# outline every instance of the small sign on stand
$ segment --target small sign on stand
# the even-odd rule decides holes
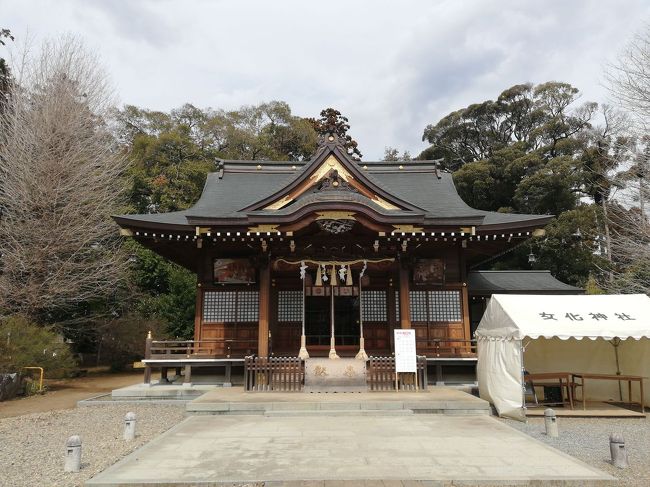
[[[399,373],[405,373],[414,374],[414,383],[418,391],[417,370],[417,360],[416,349],[415,330],[409,329],[394,329],[395,356],[395,372],[396,390],[399,390]]]

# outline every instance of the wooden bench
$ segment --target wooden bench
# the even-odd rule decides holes
[[[628,383],[628,402],[630,407],[634,404],[638,404],[643,412],[645,407],[644,400],[643,381],[644,377],[640,376],[612,374],[575,373],[571,373],[571,387],[572,393],[575,397],[575,391],[577,387],[582,387],[582,400],[583,410],[586,410],[586,379],[601,380],[612,380],[620,382],[622,381]],[[639,382],[640,398],[639,402],[632,402],[632,382]]]

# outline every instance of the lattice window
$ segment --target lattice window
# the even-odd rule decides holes
[[[208,291],[203,294],[203,320],[206,322],[232,322],[236,321],[236,291]]]
[[[400,304],[399,291],[396,290],[395,293],[395,302],[396,316],[396,320],[399,324],[401,318],[400,315]]]
[[[430,291],[410,291],[411,320],[415,322],[462,322],[461,292],[457,290],[432,290]]]
[[[462,321],[461,304],[461,293],[457,290],[441,290],[439,291],[429,291],[429,321],[434,322],[458,322]]]
[[[239,291],[237,298],[237,322],[257,322],[259,319],[259,295],[258,291]]]
[[[383,290],[363,290],[361,294],[362,306],[362,315],[364,321],[373,322],[387,322],[387,293]]]
[[[410,291],[410,309],[411,321],[416,322],[424,322],[428,321],[427,304],[427,291]]]
[[[303,308],[303,294],[301,290],[282,290],[278,292],[278,322],[302,322]]]
[[[213,322],[221,323],[236,322],[256,322],[259,318],[259,295],[258,291],[206,291],[203,295],[203,321],[208,323]]]

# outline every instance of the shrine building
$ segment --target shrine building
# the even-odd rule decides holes
[[[489,284],[499,280],[495,273],[470,273],[471,268],[507,251],[533,237],[542,235],[552,216],[490,212],[470,208],[458,195],[450,173],[440,170],[435,161],[361,162],[350,157],[341,139],[332,135],[323,138],[312,160],[302,162],[246,161],[217,160],[214,172],[208,174],[202,196],[190,209],[168,213],[121,215],[114,218],[126,236],[198,275],[194,336],[185,355],[221,358],[254,355],[261,357],[342,357],[391,356],[394,328],[415,329],[418,355],[433,357],[472,357],[469,278],[483,286],[477,297],[489,294]],[[543,273],[522,273],[509,280],[532,279],[530,292],[539,291],[538,282],[560,292],[580,292]]]

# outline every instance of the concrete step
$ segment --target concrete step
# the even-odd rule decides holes
[[[406,410],[406,414],[438,414],[461,415],[490,415],[491,411],[488,403],[483,401],[362,401],[332,402],[328,401],[294,402],[209,402],[193,401],[186,405],[187,414],[265,414],[271,412],[289,416],[293,415],[298,416],[304,413],[312,414],[336,411],[344,414],[379,414],[385,412],[393,412],[397,415]]]
[[[402,410],[327,410],[315,410],[311,411],[307,410],[301,411],[265,411],[263,416],[274,417],[294,417],[317,416],[391,416],[404,416],[413,415],[413,411],[401,409]]]
[[[153,401],[168,400],[185,400],[190,401],[200,397],[204,394],[211,391],[222,388],[222,386],[202,384],[192,384],[188,385],[180,384],[158,384],[156,383],[152,385],[142,384],[137,384],[118,389],[112,391],[111,396],[113,400],[149,400]]]

